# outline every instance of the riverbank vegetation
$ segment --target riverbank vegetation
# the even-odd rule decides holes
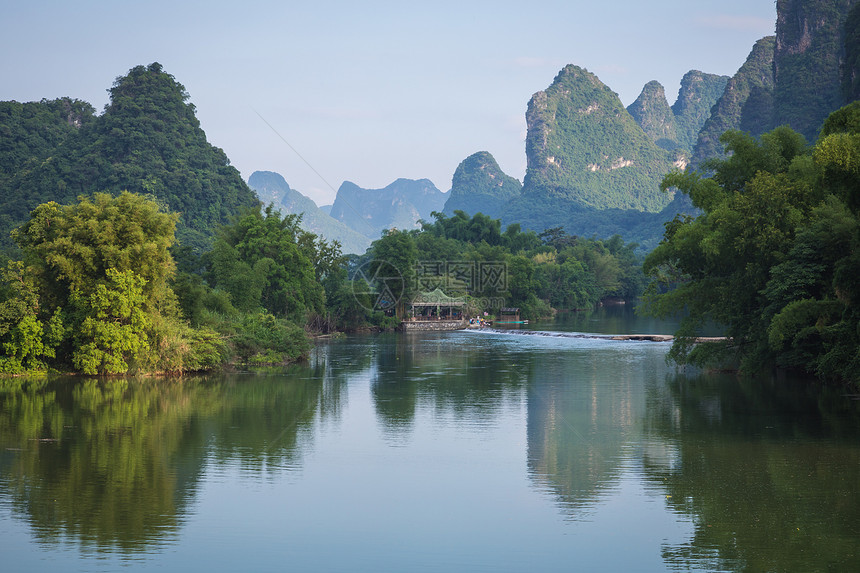
[[[401,270],[403,281],[395,284],[394,298],[402,302],[398,312],[405,315],[408,302],[418,294],[440,288],[446,295],[464,297],[470,304],[471,311],[496,315],[501,307],[518,307],[523,319],[549,318],[556,310],[577,310],[591,308],[604,298],[632,299],[640,294],[644,285],[641,262],[634,253],[637,245],[627,244],[617,235],[605,241],[568,235],[561,227],[546,230],[540,234],[522,230],[519,224],[511,224],[502,232],[500,220],[478,213],[471,217],[459,210],[450,217],[435,212],[433,222],[424,222],[421,229],[410,231],[387,231],[368,251],[372,274],[377,274],[384,260],[391,268]]]
[[[663,181],[663,188],[675,188],[688,195],[701,214],[696,217],[679,217],[667,224],[664,240],[645,260],[645,269],[652,279],[646,295],[649,311],[657,316],[685,313],[669,356],[678,362],[702,365],[739,364],[744,371],[778,366],[802,370],[827,380],[846,380],[860,384],[860,280],[860,101],[833,113],[824,124],[815,146],[809,146],[801,135],[784,126],[756,138],[740,132],[729,131],[721,137],[730,157],[707,164],[710,176],[690,172],[669,174]],[[725,326],[726,341],[695,345],[695,334],[708,323]]]
[[[178,372],[216,368],[228,363],[283,362],[304,356],[310,346],[304,330],[288,318],[304,310],[299,301],[287,300],[274,284],[280,270],[275,259],[253,260],[245,251],[239,261],[217,253],[229,249],[229,231],[248,231],[242,225],[248,218],[264,223],[268,220],[257,210],[224,229],[216,242],[222,251],[212,251],[212,273],[235,271],[237,283],[244,279],[249,285],[232,300],[229,290],[212,288],[184,271],[177,274],[172,249],[177,217],[153,199],[127,192],[114,196],[98,193],[73,205],[41,204],[31,214],[30,220],[12,234],[22,253],[22,260],[9,262],[4,272],[0,313],[1,371],[12,374],[52,369],[90,374],[123,374],[133,372]],[[289,273],[314,267],[295,250],[284,255],[296,260]],[[282,239],[292,229],[282,223],[273,233],[286,246],[297,244]]]
[[[68,206],[50,202],[39,205],[12,235],[22,257],[6,264],[0,294],[0,371],[11,374],[50,370],[91,374],[204,371],[230,364],[286,363],[307,355],[311,335],[346,330],[393,328],[402,317],[380,302],[392,297],[402,310],[417,293],[439,286],[450,295],[470,297],[473,311],[496,312],[501,305],[521,307],[523,318],[547,316],[556,308],[573,309],[591,307],[603,297],[635,297],[644,282],[633,249],[616,236],[606,242],[569,236],[558,228],[538,235],[513,225],[501,232],[500,222],[480,214],[470,218],[460,211],[450,218],[440,214],[418,231],[386,231],[362,257],[345,257],[336,241],[331,243],[301,229],[298,215],[283,216],[271,207],[248,209],[217,230],[210,250],[201,253],[174,241],[178,216],[152,197],[122,191],[118,196],[100,192]],[[482,278],[482,269],[494,271]]]

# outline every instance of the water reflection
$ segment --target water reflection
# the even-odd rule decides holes
[[[860,431],[857,403],[846,398],[843,388],[821,388],[801,381],[736,379],[730,376],[711,375],[688,378],[683,376],[670,377],[664,385],[652,385],[649,389],[646,425],[648,434],[660,442],[671,444],[677,455],[670,457],[645,455],[643,462],[648,478],[665,490],[669,506],[676,512],[694,517],[695,533],[689,543],[664,547],[664,559],[674,568],[768,571],[860,570]]]
[[[568,516],[577,519],[588,516],[601,498],[616,487],[621,474],[635,459],[640,428],[639,420],[644,404],[643,378],[665,371],[662,349],[655,345],[625,345],[607,351],[606,342],[557,357],[551,362],[537,360],[532,362],[529,374],[528,409],[528,458],[530,474],[537,483],[552,492]]]
[[[401,539],[404,560],[410,551],[449,555],[448,548],[422,545],[428,538],[447,542],[475,563],[502,562],[512,554],[539,569],[551,569],[591,555],[596,568],[623,535],[639,536],[640,547],[630,553],[630,570],[656,560],[656,569],[719,570],[858,570],[860,435],[858,404],[833,391],[787,381],[752,381],[717,375],[689,376],[676,373],[664,364],[665,345],[483,333],[357,336],[317,346],[309,364],[272,372],[164,380],[17,380],[0,383],[0,506],[28,525],[29,535],[46,546],[67,543],[88,552],[156,556],[174,555],[189,538],[206,539],[183,532],[201,524],[194,513],[220,504],[206,488],[217,482],[219,492],[259,506],[223,509],[249,554],[272,557],[275,546],[301,562],[319,564],[331,542],[347,543],[369,563],[390,552],[391,539]],[[608,534],[597,525],[613,507],[623,513]],[[449,516],[468,521],[468,532],[452,540],[442,535],[458,528]],[[211,547],[185,554],[181,565],[195,563]],[[299,540],[282,547],[273,540],[286,530]],[[258,499],[247,485],[250,479],[266,487]],[[529,539],[515,553],[511,540]],[[274,568],[274,562],[257,561],[261,568]]]
[[[523,353],[499,353],[498,348],[484,340],[439,334],[418,333],[401,336],[385,336],[378,339],[375,351],[371,376],[371,392],[378,419],[387,433],[394,436],[410,431],[419,408],[425,408],[437,413],[471,425],[492,424],[501,408],[508,402],[519,400],[519,390],[524,384],[527,377],[521,366],[526,359]]]
[[[0,482],[14,512],[28,521],[35,536],[45,542],[67,540],[95,550],[144,551],[152,544],[168,542],[176,533],[208,462],[236,462],[250,472],[296,467],[309,434],[305,431],[324,404],[337,403],[337,385],[327,387],[330,395],[323,401],[318,363],[287,382],[282,375],[258,375],[251,381],[243,375],[157,380],[16,380],[0,386]]]

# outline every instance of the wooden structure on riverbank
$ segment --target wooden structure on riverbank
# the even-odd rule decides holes
[[[520,315],[520,308],[516,307],[509,307],[507,308],[501,308],[498,319],[494,320],[494,324],[504,325],[517,324],[528,324],[528,320],[521,320]]]
[[[466,302],[464,298],[448,296],[438,288],[433,291],[419,294],[410,302],[410,317],[401,323],[404,331],[426,331],[457,330],[465,328],[468,324],[464,316]]]

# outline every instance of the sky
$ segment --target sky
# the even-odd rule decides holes
[[[278,171],[293,187],[322,205],[332,203],[339,185],[347,179],[364,188],[381,188],[398,178],[429,178],[441,191],[448,191],[456,166],[473,152],[490,151],[506,173],[522,180],[525,173],[525,111],[532,94],[548,87],[564,64],[575,64],[595,74],[629,106],[650,79],[664,85],[670,105],[676,98],[682,76],[691,69],[732,76],[742,64],[757,39],[775,32],[775,0],[635,0],[510,2],[436,0],[432,2],[244,0],[240,2],[164,0],[142,2],[3,0],[0,25],[0,100],[35,101],[67,96],[88,101],[102,112],[113,81],[133,67],[158,62],[186,88],[210,143],[222,148],[245,180],[256,170]]]

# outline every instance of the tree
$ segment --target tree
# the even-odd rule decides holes
[[[378,297],[374,308],[381,310],[394,309],[398,318],[402,318],[405,314],[406,305],[410,302],[415,294],[414,276],[417,259],[417,250],[415,240],[411,233],[397,230],[389,230],[384,232],[381,238],[373,242],[372,247],[373,259],[369,266],[369,281],[374,282]]]
[[[645,260],[645,269],[652,277],[646,299],[650,313],[660,316],[686,311],[670,354],[677,361],[705,365],[737,358],[744,369],[775,365],[800,368],[824,378],[859,380],[860,348],[857,277],[860,273],[860,228],[853,202],[860,177],[855,161],[860,154],[860,106],[854,104],[831,115],[814,150],[808,149],[800,135],[781,127],[757,139],[732,131],[723,137],[730,158],[710,163],[715,173],[706,179],[695,173],[672,173],[664,179],[663,187],[675,187],[688,195],[703,214],[695,218],[677,218],[667,226],[664,240]],[[721,343],[695,344],[695,335],[706,322],[724,326],[727,339]]]
[[[142,290],[146,282],[132,270],[120,271],[109,267],[106,271],[108,282],[97,284],[94,292],[81,301],[75,292],[72,299],[87,315],[76,334],[79,339],[73,358],[74,366],[85,374],[121,374],[129,371],[129,362],[137,359],[149,349],[147,333],[152,324],[144,308],[146,300]]]
[[[298,215],[283,216],[270,205],[264,211],[258,206],[239,217],[231,224],[221,227],[209,258],[209,271],[207,276],[212,286],[219,287],[229,293],[235,306],[242,311],[248,312],[263,308],[277,317],[292,319],[304,325],[309,313],[324,313],[324,290],[320,281],[325,273],[333,269],[338,257],[324,242],[318,242],[315,235],[302,231],[299,226],[300,219]],[[314,262],[318,256],[320,263],[318,277]]]
[[[44,366],[40,358],[55,358],[60,365],[73,364],[84,373],[125,373],[130,367],[151,369],[163,364],[163,355],[149,352],[153,348],[163,349],[163,340],[170,338],[179,326],[179,310],[168,282],[175,268],[168,249],[173,241],[177,216],[165,212],[159,203],[142,196],[125,192],[116,197],[101,193],[81,198],[77,204],[62,206],[52,202],[40,205],[33,211],[29,221],[16,231],[15,238],[23,252],[24,261],[12,264],[5,277],[14,294],[3,302],[0,321],[0,336],[8,335],[4,347],[9,365],[11,360],[24,369],[37,369]]]

